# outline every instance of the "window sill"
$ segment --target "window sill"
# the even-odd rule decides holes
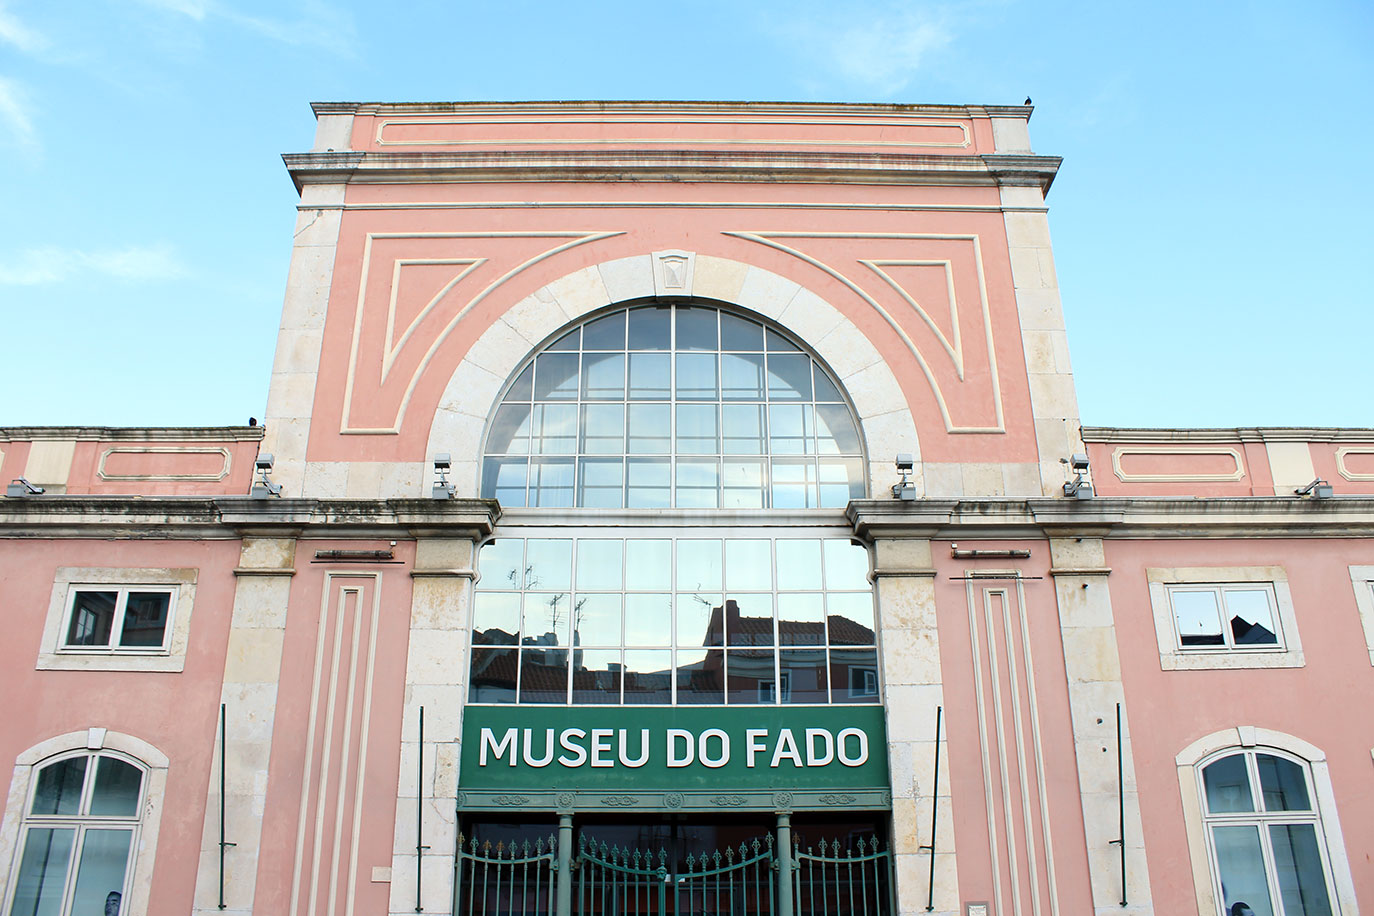
[[[1238,652],[1234,650],[1209,652],[1189,651],[1177,651],[1161,655],[1161,666],[1163,670],[1263,669],[1278,668],[1297,668],[1306,667],[1302,650],[1290,649],[1286,650]]]
[[[35,670],[102,671],[164,672],[180,672],[184,670],[186,656],[162,654],[156,655],[111,653],[44,653],[39,655]]]

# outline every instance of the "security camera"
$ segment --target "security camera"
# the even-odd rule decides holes
[[[1074,472],[1086,472],[1089,468],[1089,459],[1087,455],[1083,454],[1073,454],[1069,460],[1069,464]]]
[[[255,469],[259,471],[269,471],[273,468],[274,462],[274,458],[272,454],[268,453],[260,453],[255,460]]]
[[[34,484],[25,478],[20,477],[14,479],[8,484],[5,495],[8,497],[26,497],[32,495],[41,495],[45,492],[45,488]]]
[[[896,469],[900,472],[909,472],[914,470],[914,458],[912,454],[906,453],[899,453],[895,458]]]
[[[433,461],[435,469],[439,471],[448,471],[451,467],[451,455],[448,453],[438,453],[434,455]]]

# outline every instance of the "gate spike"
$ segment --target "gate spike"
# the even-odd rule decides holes
[[[640,869],[641,857],[641,853],[639,849],[635,849],[633,856],[633,864],[636,869]]]
[[[687,868],[689,872],[693,870],[695,861],[695,858],[693,854],[689,852],[686,860]]]
[[[860,837],[857,843],[858,850],[861,857],[865,854],[866,846],[865,839],[862,837]]]
[[[755,837],[752,842],[752,850],[755,856],[759,854],[761,844],[759,838]]]
[[[712,857],[714,867],[719,867],[721,858],[721,854],[719,850],[715,850]]]
[[[659,868],[662,869],[666,868],[666,849],[660,847],[658,852]]]
[[[765,835],[764,840],[765,845],[770,852],[771,852],[774,843],[774,839],[772,833],[770,832]]]
[[[734,852],[733,847],[727,845],[725,849],[725,857],[728,865],[733,864]]]
[[[457,837],[457,847],[461,850],[465,842],[465,837],[460,831]]]
[[[534,846],[536,855],[542,854],[543,848],[543,842],[542,838],[536,838],[535,847]]]

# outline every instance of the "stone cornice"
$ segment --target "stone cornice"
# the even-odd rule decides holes
[[[449,115],[486,113],[525,114],[555,112],[566,114],[646,114],[650,113],[715,114],[803,114],[813,116],[917,116],[955,118],[980,117],[1019,118],[1029,120],[1034,107],[1023,105],[976,105],[752,101],[683,101],[589,100],[549,101],[356,102],[340,101],[323,101],[310,104],[315,115]]]
[[[259,441],[264,437],[265,427],[232,426],[224,427],[113,427],[91,426],[18,426],[14,427],[0,427],[0,441],[78,440],[143,442],[150,441],[221,441],[225,440],[244,441]]]
[[[1288,441],[1325,442],[1356,441],[1374,441],[1374,428],[1317,427],[1259,427],[1191,429],[1179,428],[1125,428],[1082,426],[1082,437],[1085,442],[1111,443],[1116,442],[1134,443],[1149,442],[1201,442],[1212,443]]]
[[[1027,155],[922,155],[869,152],[825,152],[742,150],[645,150],[597,149],[591,140],[585,149],[549,151],[522,150],[415,152],[319,152],[283,154],[283,160],[298,190],[308,184],[369,183],[457,183],[535,181],[572,182],[602,181],[679,182],[820,183],[825,184],[974,186],[1031,185],[1047,191],[1062,160],[1058,157]]]
[[[229,539],[247,536],[359,538],[364,537],[462,537],[476,539],[487,536],[501,513],[495,500],[475,499],[434,500],[426,499],[357,500],[257,499],[248,496],[203,498],[174,497],[58,496],[0,499],[0,538],[39,538]]]

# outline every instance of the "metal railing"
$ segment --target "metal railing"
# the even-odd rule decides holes
[[[689,854],[686,860],[686,870],[677,876],[677,916],[695,916],[699,914],[730,914],[734,916],[763,916],[774,913],[774,884],[775,866],[773,837],[769,834],[761,841],[757,837],[747,844],[742,842],[737,849],[727,846],[723,853],[718,850],[708,857],[705,853],[696,858]]]
[[[455,877],[457,903],[454,913],[464,916],[512,916],[516,914],[538,916],[555,913],[555,859],[557,851],[555,837],[509,844],[485,842],[480,845],[476,839],[466,840],[460,833]]]
[[[861,839],[847,848],[842,848],[838,840],[820,842],[817,848],[795,846],[793,852],[794,905],[797,913],[825,916],[833,913],[848,916],[887,916],[896,912],[891,876],[891,852],[880,848],[877,838]]]

